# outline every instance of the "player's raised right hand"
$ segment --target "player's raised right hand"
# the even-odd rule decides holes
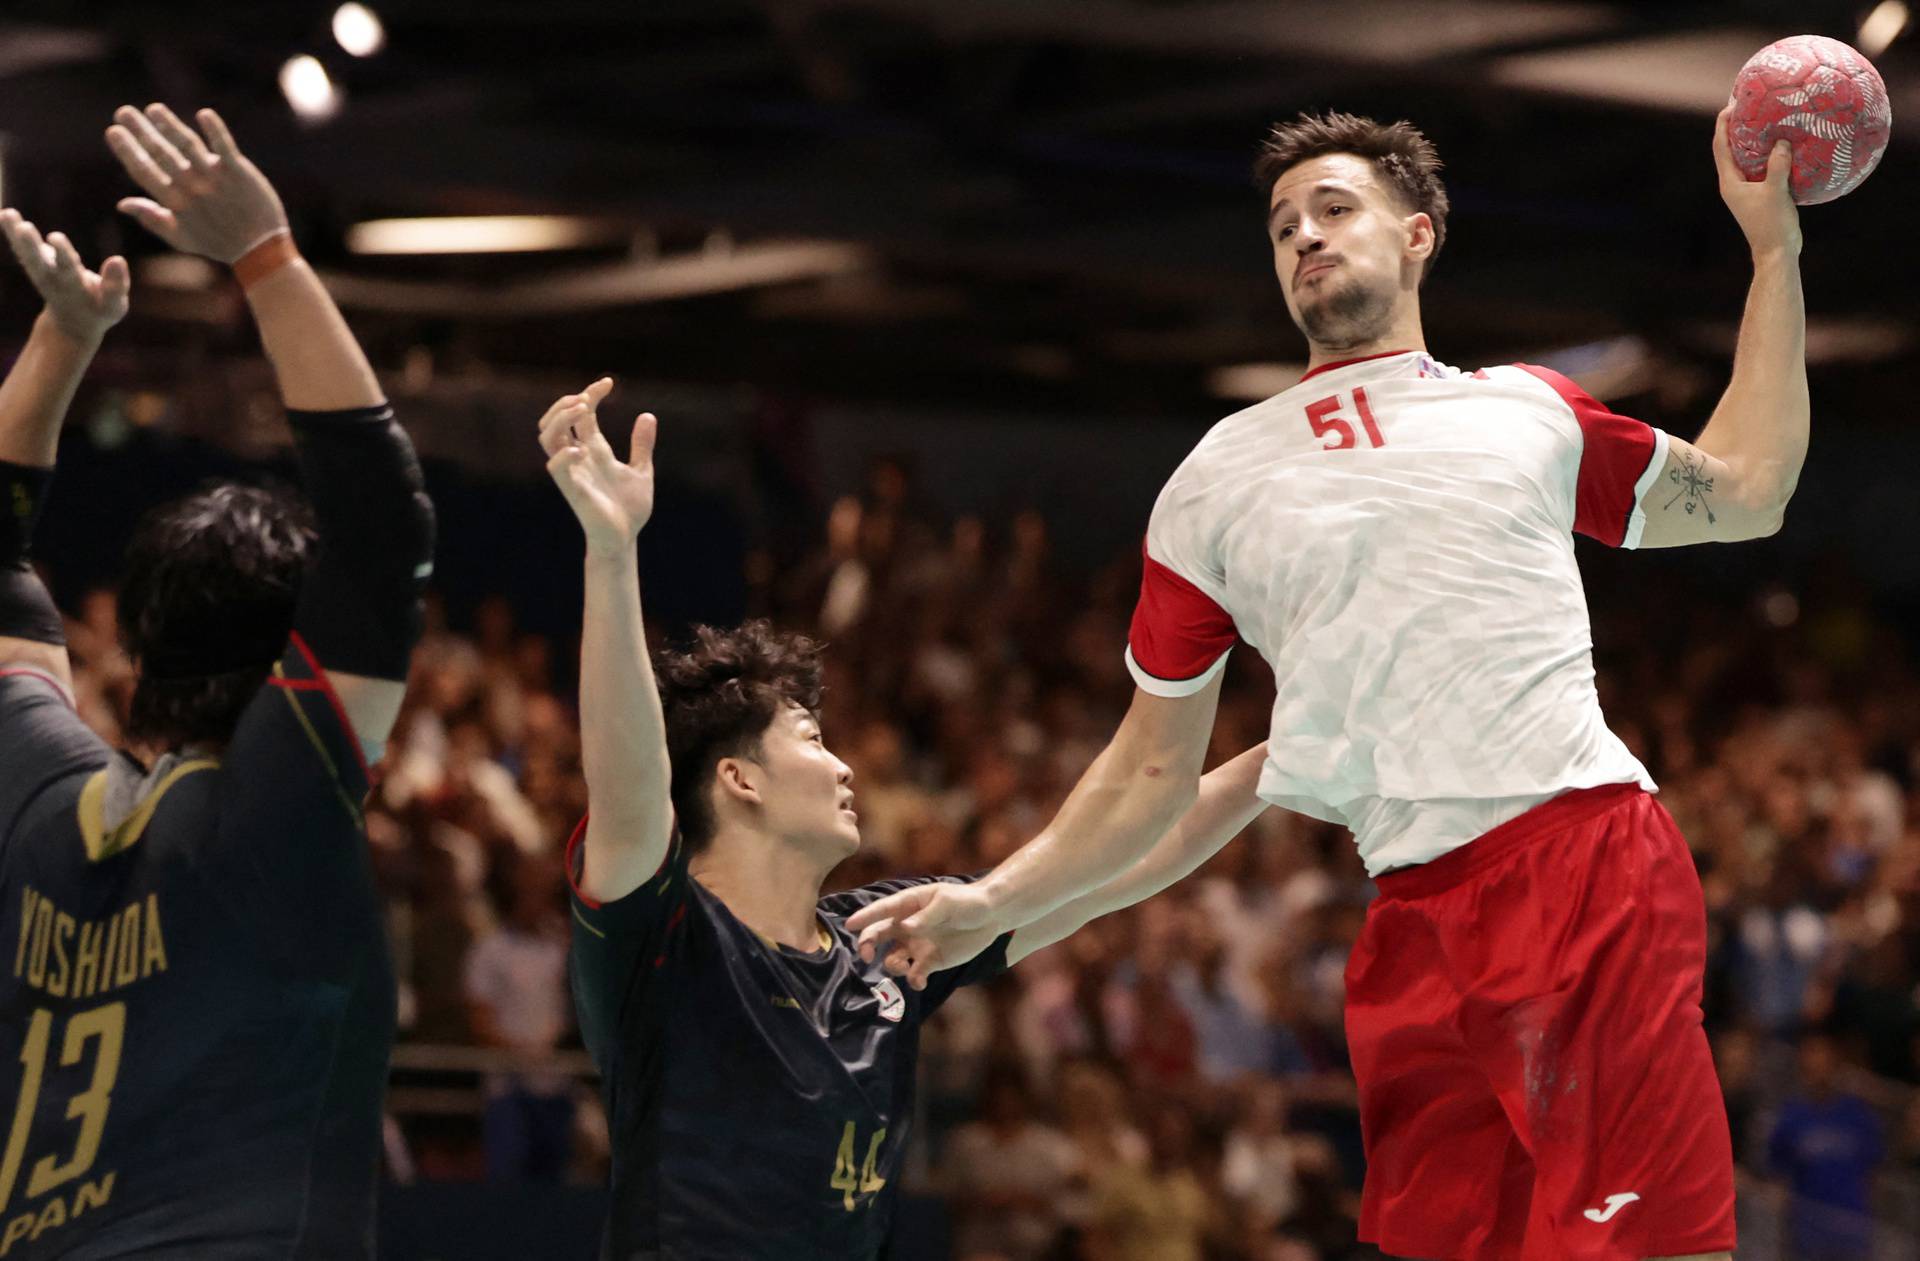
[[[241,153],[222,119],[209,108],[197,113],[200,134],[188,127],[163,104],[151,104],[144,113],[129,106],[119,107],[106,134],[107,144],[131,178],[149,195],[122,199],[116,206],[176,250],[199,254],[228,266],[274,235],[288,231],[288,220],[279,196],[255,164]]]
[[[652,413],[643,413],[635,421],[628,460],[620,461],[598,426],[596,411],[613,387],[612,378],[601,378],[579,393],[560,397],[538,423],[540,443],[548,458],[547,469],[582,525],[590,553],[616,554],[629,547],[650,518],[654,501],[653,451],[658,423]]]

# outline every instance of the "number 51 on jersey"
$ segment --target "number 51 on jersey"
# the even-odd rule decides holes
[[[1356,418],[1373,448],[1385,446],[1384,439],[1374,416],[1364,387],[1356,387],[1351,393],[1350,402],[1339,393],[1308,403],[1305,409],[1306,418],[1315,435],[1323,438],[1323,450],[1338,450],[1354,448],[1359,443],[1350,415]]]

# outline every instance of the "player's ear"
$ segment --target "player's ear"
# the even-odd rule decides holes
[[[741,803],[757,805],[762,804],[760,790],[761,768],[750,760],[724,756],[717,762],[715,775],[719,793],[724,797]]]
[[[1409,258],[1423,262],[1432,255],[1435,246],[1435,234],[1432,219],[1424,212],[1415,212],[1404,221],[1407,243],[1406,249]]]

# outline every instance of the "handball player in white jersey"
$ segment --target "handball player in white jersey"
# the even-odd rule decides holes
[[[1347,1025],[1368,1157],[1360,1235],[1393,1255],[1428,1258],[1620,1259],[1727,1256],[1734,1244],[1732,1161],[1725,1115],[1700,1020],[1705,911],[1690,854],[1643,768],[1606,725],[1596,697],[1587,611],[1572,541],[1576,531],[1617,548],[1743,541],[1777,531],[1805,456],[1809,415],[1797,222],[1782,143],[1763,182],[1746,183],[1727,155],[1724,114],[1712,142],[1721,195],[1753,252],[1753,277],[1729,388],[1692,443],[1614,413],[1556,372],[1521,364],[1460,371],[1429,354],[1417,299],[1445,236],[1447,201],[1434,148],[1414,127],[1334,114],[1275,127],[1258,163],[1277,278],[1312,354],[1301,383],[1218,423],[1174,473],[1154,505],[1127,657],[1138,691],[1118,732],[1044,831],[979,883],[923,885],[864,908],[849,923],[915,985],[1105,880],[1140,856],[1194,798],[1228,651],[1243,640],[1272,664],[1277,691],[1260,793],[1269,802],[1350,827],[1379,892],[1348,967]]]

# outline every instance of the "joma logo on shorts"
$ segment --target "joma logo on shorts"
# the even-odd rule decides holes
[[[1637,1193],[1628,1192],[1611,1195],[1606,1198],[1604,1209],[1588,1209],[1583,1212],[1587,1219],[1597,1223],[1608,1222],[1623,1206],[1640,1199]]]

